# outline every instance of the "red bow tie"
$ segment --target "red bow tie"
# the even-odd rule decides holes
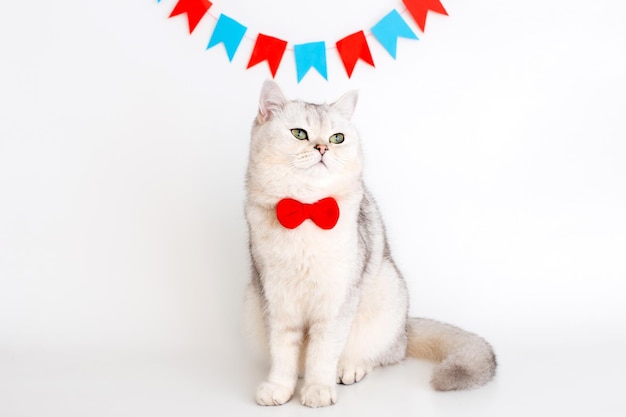
[[[276,212],[278,220],[283,226],[289,229],[293,229],[297,227],[307,219],[310,219],[319,227],[326,230],[331,229],[336,225],[339,217],[339,206],[334,198],[329,197],[312,204],[302,203],[296,200],[289,198],[280,200],[276,207]]]

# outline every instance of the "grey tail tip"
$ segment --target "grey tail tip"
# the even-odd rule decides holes
[[[482,386],[491,381],[495,375],[496,365],[495,355],[493,355],[487,366],[483,366],[478,368],[471,367],[463,364],[453,363],[442,363],[436,367],[433,374],[430,382],[432,387],[438,391],[450,391],[474,389]]]

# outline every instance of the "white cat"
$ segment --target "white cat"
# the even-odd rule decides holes
[[[253,329],[265,338],[262,342],[269,348],[271,367],[268,377],[257,389],[256,400],[259,405],[280,405],[292,399],[299,373],[305,375],[300,394],[300,403],[312,407],[326,406],[336,402],[336,383],[351,384],[359,381],[376,366],[397,363],[407,356],[440,362],[434,371],[430,384],[437,390],[453,390],[477,387],[490,381],[495,374],[496,360],[490,345],[478,336],[449,325],[426,319],[408,318],[408,297],[406,285],[391,257],[380,212],[362,181],[363,157],[358,133],[350,121],[357,101],[357,92],[350,92],[331,105],[288,101],[274,82],[266,81],[262,88],[259,111],[252,130],[247,178],[247,198],[245,210],[248,223],[253,274],[246,295],[247,317]],[[325,207],[312,205],[323,199]]]

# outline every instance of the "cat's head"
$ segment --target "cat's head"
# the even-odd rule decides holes
[[[248,175],[248,185],[251,192],[265,193],[267,197],[280,198],[288,197],[313,200],[332,195],[339,195],[348,192],[360,183],[362,167],[362,153],[358,133],[350,121],[359,95],[354,91],[349,92],[332,104],[315,104],[289,100],[283,94],[277,84],[272,81],[266,81],[263,85],[260,98],[259,110],[252,129]]]

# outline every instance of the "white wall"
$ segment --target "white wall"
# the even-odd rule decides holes
[[[254,116],[260,84],[270,75],[264,63],[245,71],[253,41],[245,39],[231,64],[220,46],[204,51],[215,20],[206,17],[190,37],[184,17],[167,19],[175,1],[35,1],[5,3],[0,18],[0,350],[206,351],[235,355],[240,344],[238,316],[248,269],[246,228],[242,208],[249,127]],[[412,313],[449,321],[485,335],[495,346],[626,342],[624,295],[626,274],[626,80],[626,5],[617,2],[443,0],[450,17],[431,14],[420,41],[400,40],[396,61],[372,40],[375,69],[360,62],[349,80],[333,50],[329,51],[329,82],[312,72],[298,85],[291,51],[287,52],[276,78],[289,96],[330,102],[352,87],[362,94],[355,119],[366,144],[366,177],[383,210],[393,250],[411,288]],[[248,26],[251,34],[259,31],[296,42],[330,41],[372,25],[401,1],[387,0],[368,7],[358,2],[214,1],[213,14],[225,12]]]

